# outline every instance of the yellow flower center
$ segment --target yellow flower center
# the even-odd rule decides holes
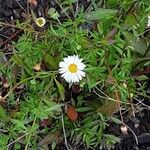
[[[70,64],[68,68],[71,73],[76,73],[77,71],[77,65],[73,63],[74,64]]]

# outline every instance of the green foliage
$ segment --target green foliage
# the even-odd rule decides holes
[[[0,105],[0,120],[1,118],[0,128],[6,128],[6,135],[0,130],[0,149],[6,149],[11,141],[16,140],[14,148],[19,149],[21,143],[25,148],[38,149],[44,148],[50,143],[53,150],[62,138],[70,139],[71,144],[77,145],[82,143],[87,148],[91,148],[95,149],[99,146],[110,148],[115,144],[121,140],[114,135],[104,133],[107,126],[107,122],[112,121],[118,124],[123,123],[117,118],[113,117],[113,114],[119,111],[115,101],[119,101],[122,107],[127,108],[127,104],[132,100],[131,94],[135,93],[135,80],[132,74],[138,58],[138,64],[143,60],[143,56],[149,57],[148,46],[150,43],[149,39],[143,35],[145,29],[149,7],[146,0],[135,3],[134,9],[129,9],[135,2],[126,0],[111,0],[104,3],[97,3],[97,1],[92,1],[90,8],[86,11],[81,8],[76,12],[72,12],[73,4],[75,4],[76,0],[62,0],[59,5],[64,9],[59,13],[53,8],[49,9],[47,16],[52,19],[48,28],[43,32],[36,31],[31,25],[29,21],[21,23],[17,22],[17,27],[24,30],[24,34],[20,36],[18,41],[13,42],[13,53],[6,66],[3,53],[0,53],[0,74],[7,78],[9,85],[8,91],[6,99],[8,104],[4,107]],[[59,63],[64,57],[76,54],[82,59],[86,65],[86,76],[79,84],[81,92],[75,95],[71,90],[72,86],[65,83],[58,73]],[[71,122],[66,115],[66,104],[74,105],[75,109],[78,113],[78,118],[75,122]],[[75,17],[73,21],[66,15],[69,19],[61,21],[61,13],[67,14],[71,12]],[[149,65],[150,61],[146,60],[143,65]],[[145,77],[136,78],[141,81],[146,79]],[[40,69],[35,69],[36,64],[40,65]],[[43,121],[49,120],[48,125]],[[63,126],[63,122],[64,121],[65,132]],[[64,120],[61,120],[63,114]],[[49,141],[49,135],[52,137]],[[40,131],[41,126],[43,127]]]

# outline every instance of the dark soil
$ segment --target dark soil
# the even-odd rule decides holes
[[[138,146],[135,140],[135,138],[130,130],[128,130],[128,134],[126,135],[125,136],[122,132],[121,134],[120,126],[113,123],[111,123],[108,129],[108,133],[113,133],[119,137],[121,138],[121,143],[117,144],[115,147],[116,150],[149,150],[150,148],[150,111],[145,109],[135,114],[135,117],[128,116],[126,113],[124,116],[124,121],[133,131],[137,137],[138,141]]]
[[[147,107],[143,108],[141,104],[142,111],[141,109],[136,112],[134,117],[126,112],[123,116],[124,121],[133,131],[137,137],[138,141],[138,146],[137,144],[134,137],[132,132],[128,129],[128,134],[124,135],[121,131],[120,129],[120,125],[118,125],[114,123],[110,123],[108,128],[107,128],[105,132],[111,134],[113,134],[121,138],[121,142],[116,145],[114,149],[119,150],[150,150],[150,111]],[[28,7],[32,9],[36,12],[37,16],[45,16],[45,10],[50,9],[48,8],[53,7],[60,11],[60,9],[58,5],[55,0],[49,0],[51,1],[43,0],[38,0],[38,4],[35,8],[35,6],[27,6],[26,0],[0,0],[0,21],[3,21],[7,23],[13,24],[14,20],[19,19],[19,20],[23,20],[24,18],[23,14],[27,12]],[[9,49],[11,41],[12,40],[17,40],[17,39],[22,32],[21,30],[16,29],[5,26],[6,27],[1,27],[0,34],[0,47],[3,52],[8,52],[12,50],[10,49]],[[85,9],[89,6],[90,2],[84,0],[80,0],[79,3],[79,7],[84,6]],[[58,149],[62,150],[66,150],[64,144],[58,146]],[[66,17],[63,13],[62,16],[61,20],[62,19],[66,19]],[[145,104],[149,105],[149,101],[145,100]],[[84,150],[84,148],[82,147],[77,149],[79,150],[81,149]],[[149,83],[147,89],[149,89],[150,88]],[[72,14],[70,14],[71,18]],[[135,101],[135,103],[139,103],[137,102]]]

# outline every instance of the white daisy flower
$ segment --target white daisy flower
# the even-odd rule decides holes
[[[36,19],[35,22],[37,25],[37,26],[42,27],[44,26],[46,22],[45,18],[41,17],[40,17]]]
[[[69,56],[63,59],[63,61],[59,63],[59,73],[61,74],[61,78],[62,76],[68,83],[72,83],[79,82],[84,76],[85,78],[85,72],[83,72],[84,67],[85,69],[85,64],[83,63],[82,62],[83,59],[79,59],[78,56],[79,55],[72,55],[74,56]]]

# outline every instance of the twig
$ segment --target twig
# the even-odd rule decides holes
[[[95,88],[105,96],[108,98],[111,98],[107,95],[97,87]]]
[[[65,143],[65,147],[66,145],[67,150],[71,150],[70,149],[68,146],[68,142],[67,141],[65,129],[64,122],[63,114],[62,113],[61,118],[62,124],[64,137]]]
[[[30,133],[27,133],[19,137],[15,140],[10,143],[6,146],[1,149],[1,150],[5,150],[6,148],[10,148],[8,147],[10,146],[24,137],[28,134]]]
[[[60,3],[59,4],[58,0],[55,0],[56,2],[62,10],[63,12],[64,9]],[[69,19],[71,20],[70,16],[65,12],[67,11],[64,11],[64,12],[68,18]]]
[[[44,32],[35,31],[34,29],[30,30],[26,28],[15,26],[17,25],[8,24],[10,23],[0,22],[0,26],[2,26],[2,25],[11,27],[19,29],[25,31],[33,33],[31,32],[35,33],[34,32],[36,33],[45,34]]]
[[[105,99],[116,102],[118,101],[114,99],[105,94],[106,96],[107,97],[102,96],[98,93],[94,90],[96,89],[93,89],[93,92],[98,96]],[[130,103],[120,101],[120,103],[124,103],[125,104],[130,105]],[[101,90],[101,92],[102,92],[102,91]]]
[[[76,9],[74,15],[75,19],[76,18],[79,11],[79,2],[77,1],[76,5]]]
[[[2,43],[1,44],[0,46],[2,46],[6,44],[6,43],[10,41],[18,35],[22,30],[19,30],[16,32],[10,37]]]
[[[148,107],[149,110],[150,108],[150,106],[149,106],[145,104],[141,101],[138,99],[134,97],[134,99],[138,101],[138,104],[136,105],[141,104],[146,107]]]
[[[5,38],[11,38],[2,34],[0,34],[0,36],[4,37]]]
[[[17,3],[24,12],[27,13],[27,12],[23,7],[18,1],[19,0],[16,0]]]
[[[137,146],[138,144],[138,139],[136,135],[132,129],[126,124],[124,122],[124,124],[132,133],[135,139]]]
[[[146,34],[145,33],[150,31],[150,28],[147,29],[143,32],[137,35],[139,36],[144,35],[142,34]]]

